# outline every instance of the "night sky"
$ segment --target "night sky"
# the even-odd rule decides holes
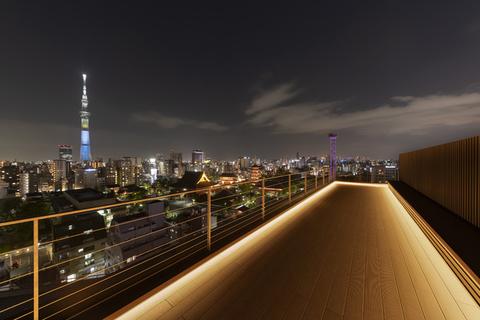
[[[36,160],[57,158],[57,144],[73,144],[74,158],[78,159],[80,127],[81,72],[87,73],[92,149],[93,157],[150,156],[172,150],[182,151],[187,160],[192,149],[203,149],[211,158],[232,160],[242,155],[275,158],[294,155],[297,151],[307,155],[319,155],[328,151],[328,131],[338,132],[337,152],[343,156],[397,157],[399,152],[478,134],[480,121],[480,2],[442,1],[372,1],[284,2],[235,2],[135,1],[19,1],[7,0],[0,3],[0,159]]]

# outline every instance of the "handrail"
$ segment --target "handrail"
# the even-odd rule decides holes
[[[140,204],[140,203],[156,201],[189,194],[207,193],[210,190],[221,189],[248,183],[257,183],[263,180],[267,180],[305,173],[309,173],[311,171],[304,171],[302,172],[269,177],[253,181],[251,180],[242,181],[227,185],[216,185],[192,190],[188,190],[154,197],[128,201],[94,207],[69,211],[62,212],[35,217],[0,222],[0,227],[3,227],[18,224],[30,222],[55,218],[85,213],[89,213],[89,212],[119,207],[129,205]]]
[[[209,251],[211,245],[258,220],[265,220],[265,216],[273,213],[275,206],[286,200],[285,204],[292,203],[292,195],[302,197],[330,182],[327,175],[322,174],[322,184],[318,183],[319,175],[311,175],[311,171],[304,171],[296,173],[267,177],[256,180],[247,180],[225,185],[216,185],[192,190],[188,190],[154,197],[128,201],[94,207],[8,221],[0,222],[0,228],[25,223],[33,222],[33,271],[23,274],[2,282],[3,283],[33,275],[33,297],[16,304],[0,310],[0,314],[33,300],[33,310],[27,314],[33,314],[34,320],[39,319],[39,310],[56,303],[58,299],[39,306],[41,297],[84,279],[90,278],[91,274],[85,275],[63,285],[57,286],[43,293],[39,293],[39,272],[82,259],[82,255],[74,256],[66,260],[42,267],[39,266],[39,221],[87,213],[102,210],[163,200],[195,194],[207,194],[207,200],[194,204],[206,206],[207,212],[189,219],[180,221],[175,227],[192,222],[193,220],[207,218],[207,224],[198,229],[186,234],[179,228],[181,236],[172,239],[158,246],[137,254],[139,257],[150,252],[156,252],[152,257],[135,264],[135,266],[185,246],[192,241],[206,236],[206,247]],[[228,217],[220,221],[217,228],[212,227],[211,217],[214,213],[231,210],[240,203],[220,205],[214,205],[215,210],[211,211],[213,202],[219,201],[251,193],[253,198],[249,196],[249,201],[253,200],[256,205],[243,212],[238,220]],[[139,239],[151,236],[154,232],[166,231],[173,226],[166,227],[143,234],[138,234],[131,238],[88,252],[90,254],[101,252],[131,242],[136,243]],[[212,197],[212,192],[239,186],[246,184],[252,184],[252,189],[217,198]],[[123,273],[132,268],[127,266],[121,271],[119,270],[101,280],[62,296],[62,300],[104,281],[111,278],[111,276]],[[159,213],[119,223],[114,226],[123,225],[173,212],[184,210],[188,208],[178,208],[168,212]],[[64,241],[84,235],[84,233],[78,233],[60,238],[49,240],[41,244],[42,246],[60,241]],[[115,265],[96,270],[92,274],[100,274],[103,270],[119,268],[128,261],[124,256],[120,262],[116,261]],[[288,192],[279,197],[272,198],[273,201],[266,201],[266,191]],[[103,230],[109,230],[108,226],[91,230],[89,234]],[[293,193],[293,185],[304,185],[298,191]],[[264,182],[274,179],[279,180],[269,185]],[[269,190],[278,185],[283,185],[277,190]],[[169,245],[181,241],[178,245],[169,248]],[[161,246],[169,249],[157,252]],[[194,238],[184,242],[190,235]],[[261,198],[261,204],[256,203]]]

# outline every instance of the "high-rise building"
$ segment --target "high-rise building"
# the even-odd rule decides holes
[[[337,134],[333,133],[329,133],[330,149],[330,169],[329,176],[331,181],[335,180],[336,178],[337,165],[336,156],[336,140]]]
[[[20,197],[25,198],[27,193],[29,193],[29,173],[27,172],[22,172],[20,173],[19,174],[19,189]]]
[[[157,162],[155,158],[150,158],[148,162],[150,183],[152,184],[157,180],[158,172]]]
[[[174,161],[175,164],[181,164],[183,160],[182,159],[182,153],[178,152],[171,151],[170,154],[170,159]]]
[[[234,164],[229,162],[225,162],[223,163],[222,164],[221,173],[234,173],[235,171]]]
[[[244,156],[244,157],[239,158],[238,163],[239,166],[241,170],[244,170],[250,167],[251,161],[249,157]]]
[[[87,75],[83,73],[83,91],[81,103],[82,105],[80,113],[81,123],[81,136],[80,159],[81,162],[88,162],[92,160],[90,144],[89,125],[89,120],[90,114],[88,111],[88,102],[86,86],[86,79]]]
[[[124,157],[120,160],[116,161],[117,173],[117,183],[121,186],[133,185],[136,181],[135,168],[136,168],[134,160],[132,157]]]
[[[6,182],[2,180],[0,180],[0,199],[6,198],[8,194],[8,190],[9,184]]]
[[[16,195],[19,194],[19,174],[20,170],[16,163],[12,163],[10,164],[2,167],[0,171],[0,180],[2,180],[8,183],[8,194],[12,195]]]
[[[54,167],[52,176],[53,176],[54,189],[57,191],[63,191],[67,189],[67,167],[69,163],[65,160],[61,159],[57,160],[54,160]]]
[[[105,185],[110,187],[118,184],[118,173],[116,167],[115,162],[110,159],[107,163],[105,169],[104,176],[105,174]]]
[[[43,171],[46,173],[51,174],[49,175],[53,176],[55,167],[55,165],[54,161],[50,160],[48,160],[44,162],[44,166]]]
[[[85,168],[80,168],[75,171],[75,189],[89,188],[93,188],[93,189],[97,188],[97,170],[93,168],[87,168],[89,167]]]
[[[174,161],[175,160],[169,159],[164,162],[164,171],[166,176],[173,176],[174,174],[175,165]]]
[[[184,176],[183,175],[185,171],[185,167],[183,163],[182,157],[182,153],[172,151],[170,154],[170,161],[171,159],[173,161],[173,165],[171,169],[173,170],[173,173],[172,174],[178,177]]]
[[[57,183],[61,180],[56,180],[57,184],[55,187],[56,190],[65,190],[73,187],[74,181],[74,175],[72,171],[72,164],[73,156],[72,145],[63,144],[58,146],[59,155],[58,159],[65,162],[65,177],[62,176],[61,189]],[[55,175],[54,178],[55,180]]]
[[[158,171],[157,175],[160,176],[165,176],[166,174],[165,164],[165,160],[160,160],[158,161],[157,162]]]
[[[399,180],[398,179],[398,169],[397,165],[393,164],[389,164],[385,166],[385,176],[386,180],[395,181]]]
[[[193,150],[192,153],[192,164],[202,164],[204,161],[204,152],[200,150]]]
[[[73,152],[72,151],[72,147],[71,145],[67,145],[63,144],[65,145],[60,145],[58,146],[59,154],[59,158],[57,159],[64,160],[70,162],[72,161]]]

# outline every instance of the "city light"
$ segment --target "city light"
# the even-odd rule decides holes
[[[49,3],[11,1],[0,20],[2,38],[0,87],[0,319],[226,319],[327,318],[480,320],[480,89],[478,77],[480,2],[421,2],[281,3],[230,6],[204,3],[154,2],[113,5],[100,1]]]
[[[208,278],[219,272],[222,266],[232,263],[245,252],[251,248],[262,243],[266,238],[270,237],[279,232],[293,219],[304,211],[314,203],[320,200],[335,189],[335,184],[331,184],[312,195],[305,200],[289,209],[274,219],[243,238],[237,241],[232,245],[183,273],[173,281],[162,287],[160,291],[156,290],[147,294],[145,298],[141,298],[112,315],[109,319],[139,319],[151,309],[159,305],[169,304],[167,298],[185,286],[193,285],[196,286],[200,278]],[[170,305],[165,311],[172,307]]]

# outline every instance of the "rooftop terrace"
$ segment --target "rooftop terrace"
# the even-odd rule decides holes
[[[335,182],[311,196],[215,255],[205,260],[112,315],[111,319],[356,319],[480,319],[480,307],[386,185],[370,185]]]

